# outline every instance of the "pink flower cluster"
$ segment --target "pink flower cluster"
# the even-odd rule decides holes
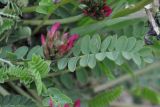
[[[80,107],[81,106],[81,102],[79,98],[78,100],[75,101],[73,107]],[[54,107],[54,105],[51,97],[49,101],[49,103],[50,107]],[[65,104],[64,107],[70,107],[70,105],[69,104]],[[60,104],[59,107],[61,107]]]
[[[106,17],[110,16],[111,12],[112,14],[112,9],[106,4],[106,0],[80,0],[80,4],[81,3],[85,5],[87,6],[84,8],[83,7],[83,12],[86,16],[90,16],[96,19],[102,19]]]
[[[47,33],[47,37],[45,37],[42,33],[41,36],[41,42],[44,48],[45,57],[46,55],[47,57],[51,54],[56,54],[54,53],[58,52],[58,54],[63,55],[69,51],[73,46],[75,42],[79,37],[79,35],[78,34],[74,34],[70,36],[69,33],[65,33],[61,36],[59,31],[58,30],[60,27],[60,23],[58,22],[56,22]]]

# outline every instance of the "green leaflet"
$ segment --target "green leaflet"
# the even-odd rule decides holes
[[[6,72],[6,68],[1,68],[0,71],[0,83],[4,83],[5,80],[8,79],[8,76]]]
[[[36,12],[43,14],[49,14],[56,10],[58,7],[72,1],[73,0],[64,0],[62,1],[58,4],[54,4],[52,0],[40,0],[39,5],[36,9]]]
[[[90,41],[89,48],[92,53],[95,53],[99,52],[99,51],[101,47],[101,39],[99,35],[97,34],[95,34]]]
[[[83,68],[81,68],[77,70],[76,75],[77,79],[81,82],[79,83],[86,84],[88,80],[88,76],[87,71]]]
[[[73,89],[74,85],[74,84],[73,80],[72,75],[68,74],[63,74],[65,75],[61,75],[60,78],[61,81],[64,86],[69,89]]]
[[[0,96],[0,107],[39,107],[34,103],[36,102],[34,102],[30,99],[27,98],[23,96],[14,95],[10,95],[8,96],[3,96],[5,97]]]
[[[39,95],[42,93],[43,85],[41,78],[45,76],[49,73],[50,69],[50,62],[46,61],[45,62],[43,58],[42,60],[40,56],[33,55],[32,60],[28,63],[30,70],[32,70],[31,74],[35,77],[34,78],[37,89]]]
[[[98,63],[99,67],[100,67],[101,71],[103,71],[106,76],[107,76],[109,80],[111,80],[115,79],[115,78],[112,72],[108,66],[103,62],[102,63]]]
[[[73,72],[76,70],[76,66],[77,62],[79,59],[78,57],[74,57],[70,59],[69,58],[68,65],[68,69]]]
[[[120,87],[116,87],[118,88],[112,89],[112,90],[101,93],[100,94],[96,96],[92,99],[89,101],[89,107],[105,107],[111,103],[113,101],[119,97],[122,91],[122,88]]]
[[[28,47],[24,46],[23,46],[19,48],[15,51],[15,53],[17,57],[17,59],[23,59],[25,55],[26,55],[28,51]]]
[[[27,59],[31,59],[32,57],[32,55],[39,55],[43,57],[44,57],[43,51],[43,47],[36,45],[38,46],[33,47],[29,52],[27,56]]]
[[[29,64],[29,68],[33,69],[39,72],[41,76],[42,77],[46,76],[50,70],[49,64],[50,66],[50,61],[46,61],[39,56],[34,55],[33,54],[32,59],[28,64]]]
[[[116,35],[112,36],[107,36],[101,43],[101,39],[100,35],[96,34],[90,38],[89,34],[83,37],[78,41],[80,45],[78,49],[78,45],[75,46],[72,51],[73,55],[73,57],[69,57],[60,59],[58,62],[58,67],[60,70],[65,68],[68,64],[68,67],[69,71],[75,71],[76,67],[76,65],[78,66],[80,65],[82,67],[89,67],[92,69],[96,66],[96,62],[105,60],[107,58],[110,60],[114,61],[117,65],[122,65],[125,61],[126,60],[131,60],[136,64],[139,66],[143,63],[146,62],[148,63],[153,61],[152,56],[152,50],[146,46],[145,46],[143,41],[141,40],[136,40],[136,38],[134,37],[130,37],[128,38],[124,36],[122,36],[118,38],[117,37]],[[78,55],[77,53],[76,55],[74,51],[78,52]],[[75,48],[76,46],[76,50]]]
[[[44,96],[49,96],[47,97],[43,100],[43,105],[45,106],[49,106],[48,100],[49,101],[51,97],[52,99],[52,100],[56,106],[60,104],[62,106],[64,106],[64,104],[72,104],[72,100],[67,96],[60,91],[59,89],[55,88],[50,88],[47,90],[47,94]]]
[[[38,94],[41,94],[43,88],[42,77],[46,76],[49,73],[50,69],[50,62],[48,61],[46,61],[39,56],[33,55],[32,60],[26,63],[28,64],[24,66],[12,66],[8,68],[6,67],[0,68],[0,82],[2,83],[10,79],[17,79],[21,81],[19,82],[22,82],[27,85],[31,83],[32,81],[36,81],[35,82],[37,88]]]
[[[68,61],[68,58],[63,58],[59,60],[58,63],[58,67],[60,70],[64,69],[67,65]]]
[[[83,54],[89,54],[90,52],[90,46],[89,48],[90,44],[90,36],[88,35],[82,38],[80,47]]]
[[[134,89],[134,94],[137,96],[144,98],[155,104],[160,104],[160,93],[157,92],[150,88],[146,87],[136,87],[135,91]]]
[[[25,27],[20,27],[16,29],[15,30],[14,32],[10,34],[8,39],[7,42],[4,40],[1,42],[0,43],[1,46],[6,46],[4,45],[12,44],[12,43],[20,40],[23,39],[27,38],[31,36],[31,31],[30,27],[24,26]]]
[[[105,38],[106,39],[102,42],[101,49],[102,52],[105,52],[110,44],[112,39],[112,36],[107,36],[109,37]]]
[[[3,36],[1,35],[7,30],[11,29],[12,25],[13,27],[14,22],[13,21],[8,19],[9,20],[5,19],[7,20],[3,20],[2,26],[0,23],[0,30],[1,28],[0,32],[0,36]],[[1,38],[1,37],[0,37],[0,38]]]
[[[52,12],[54,9],[55,11],[55,5],[53,5],[53,1],[51,0],[42,0],[39,2],[39,6],[36,8],[36,12],[44,14],[48,14]]]

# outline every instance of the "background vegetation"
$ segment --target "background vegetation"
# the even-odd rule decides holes
[[[151,22],[149,22],[149,16],[144,9],[145,6],[151,3],[154,7],[149,10],[152,14],[157,26],[159,27],[159,5],[157,5],[158,0],[78,0],[0,0],[0,84],[0,107],[62,107],[67,107],[71,106],[78,107],[155,107],[159,107],[160,101],[160,63],[159,59],[160,53],[159,33],[156,32]],[[69,37],[65,36],[66,33]],[[90,3],[85,3],[85,1]]]

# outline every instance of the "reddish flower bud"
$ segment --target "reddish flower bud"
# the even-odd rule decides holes
[[[70,105],[69,104],[65,104],[64,107],[70,107]]]
[[[60,45],[58,49],[58,52],[62,55],[66,53],[67,51],[68,53],[68,49],[66,44],[62,44],[64,45]]]
[[[44,35],[42,33],[41,36],[41,44],[44,45],[46,44],[46,39]]]
[[[74,103],[74,107],[81,107],[81,103],[80,99],[76,100]]]
[[[106,0],[80,0],[81,3],[85,5],[85,8],[84,6],[83,11],[84,15],[90,16],[95,19],[99,20],[104,19],[104,18],[109,16],[112,12],[111,8],[108,6],[107,7]]]
[[[54,105],[51,97],[50,96],[49,105],[50,107],[54,107]]]
[[[64,33],[62,37],[62,41],[65,42],[67,40],[69,33]]]
[[[112,9],[108,6],[106,4],[103,8],[104,12],[105,10],[105,15],[106,17],[110,16],[111,12],[112,14]]]
[[[79,38],[78,34],[75,34],[73,35],[69,38],[67,42],[68,50],[70,50],[73,46],[75,41]]]
[[[76,41],[79,37],[79,35],[78,34],[75,34],[71,35],[71,37],[67,40],[70,41]]]
[[[57,22],[53,25],[52,26],[49,32],[50,33],[48,33],[50,38],[53,38],[55,33],[59,28],[60,27],[60,23],[58,22]]]

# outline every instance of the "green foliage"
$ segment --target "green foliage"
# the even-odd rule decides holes
[[[98,64],[100,68],[108,78],[110,80],[116,79],[115,78],[113,74],[109,67],[103,62],[102,63],[98,63]]]
[[[72,34],[77,33],[82,36],[86,36],[85,35],[94,33],[98,32],[103,29],[104,31],[105,29],[103,28],[110,28],[110,27],[124,22],[133,20],[134,19],[139,19],[139,17],[131,17],[133,18],[129,17],[125,16],[127,17],[122,17],[111,19],[105,19],[101,21],[96,22],[85,26],[79,26],[72,29],[71,32]]]
[[[135,95],[143,98],[146,99],[155,104],[160,104],[160,93],[157,92],[150,88],[146,87],[137,87],[134,91]]]
[[[42,77],[46,76],[50,70],[50,63],[49,61],[45,61],[39,56],[32,55],[32,60],[27,63],[27,66],[22,66],[24,67],[18,66],[12,66],[8,68],[4,67],[0,68],[0,82],[3,83],[3,82],[11,79],[11,80],[14,79],[18,79],[22,82],[26,84],[26,85],[32,83],[30,82],[35,81],[35,83],[37,87],[38,94],[41,94],[43,88]]]
[[[11,29],[11,28],[13,25],[14,24],[12,20],[3,20],[2,25],[0,25],[0,30],[1,28],[0,35],[1,35],[7,30]]]
[[[38,55],[42,57],[44,57],[43,51],[43,47],[42,47],[38,45],[34,47],[33,47],[29,50],[30,49],[26,46],[24,46],[17,48],[18,49],[14,52],[12,52],[10,47],[2,47],[1,49],[0,56],[3,58],[9,58],[11,60],[21,60],[19,59],[24,60],[31,60],[33,55]]]
[[[135,12],[141,9],[146,5],[151,3],[153,0],[141,0],[141,1],[137,3],[134,7],[130,7],[119,11],[112,17],[115,18],[125,16],[132,13],[133,12]]]
[[[116,35],[106,37],[101,43],[101,40],[100,35],[96,34],[91,38],[91,40],[89,35],[85,36],[76,43],[81,45],[75,45],[75,47],[73,49],[73,53],[74,57],[64,58],[60,59],[58,62],[58,67],[60,70],[65,68],[67,65],[68,62],[68,69],[71,71],[75,71],[77,65],[79,65],[82,67],[90,67],[92,70],[96,65],[96,61],[102,61],[106,58],[107,58],[115,62],[116,64],[121,65],[126,61],[124,60],[130,60],[132,59],[139,67],[142,63],[143,62],[148,62],[152,61],[152,50],[146,46],[145,46],[143,41],[141,40],[136,40],[136,38],[132,37],[128,38],[124,36],[122,36],[118,38],[117,37]],[[78,64],[78,60],[79,60],[79,64]]]
[[[43,58],[44,56],[43,51],[43,47],[36,45],[38,46],[33,47],[28,53],[27,55],[27,59],[31,59],[33,54],[42,56]]]
[[[5,97],[0,96],[0,107],[38,107],[36,105],[32,100],[22,96],[14,95],[11,95],[7,96],[3,96]]]
[[[73,105],[71,98],[75,100],[80,98],[82,107],[86,107],[89,103],[89,107],[104,107],[110,104],[118,98],[123,90],[121,87],[116,87],[111,90],[107,90],[99,94],[98,93],[94,93],[92,88],[100,84],[107,83],[111,84],[118,79],[124,81],[125,76],[123,77],[124,73],[130,73],[134,78],[134,70],[142,68],[142,69],[138,75],[142,75],[142,73],[146,73],[146,69],[144,67],[155,60],[159,60],[159,43],[153,46],[145,46],[143,39],[145,34],[148,32],[147,21],[148,19],[140,15],[132,14],[134,15],[127,15],[143,8],[147,4],[153,0],[107,0],[106,2],[108,6],[112,8],[113,11],[110,17],[106,18],[103,20],[96,21],[85,15],[79,7],[82,6],[78,0],[62,0],[58,3],[54,3],[54,0],[0,0],[0,63],[0,83],[6,83],[1,85],[2,89],[9,91],[10,94],[22,94],[31,97],[39,103],[36,104],[42,103],[40,99],[43,98],[43,106],[49,106],[50,97],[55,105],[56,106],[63,106],[67,103]],[[77,34],[80,36],[78,41],[74,45],[71,51],[57,59],[57,56],[51,56],[50,58],[46,59],[43,53],[44,52],[43,47],[38,45],[40,41],[40,34],[44,34],[46,26],[57,22],[61,22],[62,26],[60,30],[54,35],[63,34],[63,32],[69,31],[73,34]],[[0,107],[37,107],[32,100],[24,98],[21,96],[9,96],[1,97],[0,95]],[[160,104],[160,100],[159,93],[149,88],[143,87],[139,87],[135,89],[135,94],[156,104]],[[159,73],[153,74],[153,72],[148,75],[149,76],[140,77],[142,84],[147,83],[147,86],[153,80],[154,84],[152,84],[154,90],[160,90],[159,85]],[[12,88],[7,82],[12,80],[18,85]],[[38,95],[32,92],[36,87]],[[88,104],[83,105],[83,100]],[[133,82],[126,84],[131,86]],[[31,90],[27,90],[28,86],[30,86]],[[20,91],[16,89],[14,88],[16,87],[20,88]],[[52,50],[56,52],[57,51],[54,47]],[[57,88],[61,89],[64,93],[57,89]],[[49,73],[51,71],[58,71],[55,72]],[[153,57],[155,53],[157,57]],[[66,73],[70,71],[73,73]],[[96,96],[92,98],[93,94]],[[48,41],[49,37],[45,40]],[[32,29],[34,33],[32,35]],[[53,53],[50,50],[49,53]],[[118,17],[123,16],[125,17]]]
[[[46,14],[51,13],[55,8],[55,6],[53,6],[53,1],[51,0],[42,0],[39,2],[39,6],[36,8],[36,12]]]
[[[67,3],[71,2],[73,0],[62,0],[61,3],[56,4],[56,2],[55,4],[53,0],[42,0],[39,2],[39,6],[36,8],[36,12],[44,14],[50,14],[54,11],[60,6]]]
[[[105,107],[111,103],[111,102],[115,100],[120,96],[122,91],[122,87],[118,87],[114,89],[109,91],[104,92],[94,97],[94,98],[89,101],[89,107]]]
[[[13,80],[15,76],[16,79],[20,79],[20,81],[26,83],[32,78],[29,73],[27,69],[22,67],[16,66],[18,67],[13,66],[12,67],[6,68],[5,67],[1,68],[0,69],[1,78],[0,79],[1,83],[5,82],[3,81],[10,79],[8,78],[13,78]]]
[[[0,43],[0,47],[11,44],[19,40],[27,38],[31,36],[31,32],[32,33],[30,28],[28,27],[19,27],[19,28],[14,31],[14,32],[9,35],[6,36],[10,36],[9,37],[6,42],[6,40],[1,41]]]
[[[28,51],[28,47],[24,46],[23,46],[19,48],[15,51],[15,53],[17,57],[17,59],[23,59],[25,55],[26,55]]]
[[[71,75],[67,74],[62,75],[60,76],[60,80],[64,86],[68,89],[72,89],[74,85],[74,82],[71,80],[73,79]]]
[[[47,75],[50,70],[49,64],[50,66],[50,61],[45,61],[42,59],[41,58],[41,57],[35,55],[31,58],[33,59],[28,63],[29,68],[31,71],[31,75],[35,77],[34,78],[37,89],[39,96],[41,93],[43,88],[43,84],[41,78]]]
[[[88,76],[87,71],[83,68],[81,68],[77,70],[76,73],[77,80],[81,82],[79,83],[86,84],[88,81]]]
[[[47,92],[46,96],[49,96],[47,97],[43,100],[43,105],[45,106],[49,106],[49,103],[48,102],[50,99],[51,98],[53,102],[56,106],[59,105],[64,106],[64,104],[72,104],[72,100],[67,96],[61,92],[61,91],[56,88],[49,88]]]

